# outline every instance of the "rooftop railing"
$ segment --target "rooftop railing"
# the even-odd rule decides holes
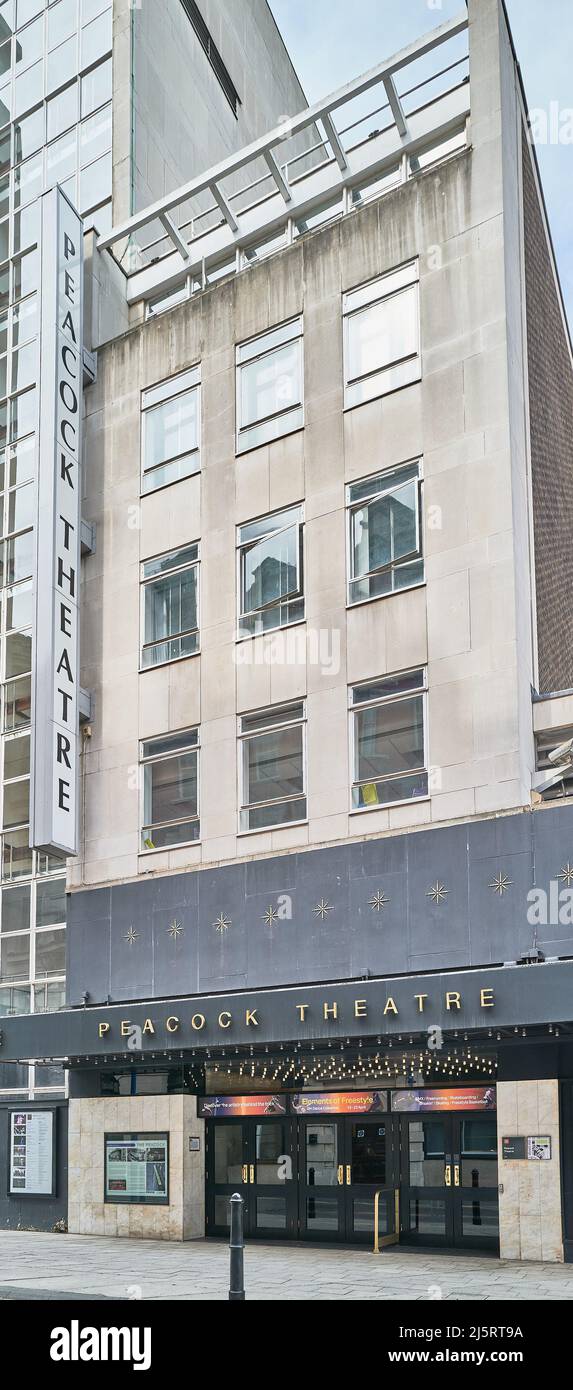
[[[464,11],[327,98],[312,105],[245,148],[117,226],[97,241],[100,250],[109,249],[126,273],[128,302],[147,301],[149,312],[156,312],[288,245],[299,236],[416,176],[425,168],[465,147],[470,106],[468,36],[468,18]]]

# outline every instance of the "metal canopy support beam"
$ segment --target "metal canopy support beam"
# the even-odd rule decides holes
[[[265,161],[278,189],[286,203],[292,202],[292,195],[281,169],[272,151],[267,149],[264,154]]]
[[[170,239],[175,247],[180,253],[185,262],[189,261],[190,257],[189,248],[172,219],[167,212],[160,212],[159,217]]]
[[[408,127],[400,98],[392,74],[388,74],[383,77],[383,82],[386,92],[394,121],[398,130],[401,139],[408,138]]]
[[[322,123],[328,140],[340,170],[343,173],[348,169],[348,161],[337,131],[336,130],[332,119],[329,113],[325,113],[322,118]]]
[[[239,225],[234,213],[225,195],[216,182],[210,185],[210,190],[229,227],[233,233],[237,233],[239,229]]]

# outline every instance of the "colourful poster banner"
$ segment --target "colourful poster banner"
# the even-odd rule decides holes
[[[198,1116],[204,1118],[227,1118],[238,1117],[286,1115],[286,1096],[262,1094],[261,1095],[241,1096],[222,1095],[199,1098],[198,1105]]]
[[[385,1091],[373,1091],[375,1092],[321,1093],[304,1093],[296,1094],[291,1097],[291,1102],[294,1113],[301,1115],[365,1114],[386,1112],[387,1108],[387,1100]]]
[[[391,1110],[395,1113],[432,1113],[444,1111],[473,1111],[496,1110],[496,1097],[495,1086],[488,1087],[444,1089],[419,1089],[395,1091],[391,1093]]]

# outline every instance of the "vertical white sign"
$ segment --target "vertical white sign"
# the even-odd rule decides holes
[[[32,752],[31,779],[30,842],[33,847],[71,854],[77,853],[77,792],[79,737],[79,664],[80,484],[82,399],[82,272],[83,232],[81,219],[59,187],[42,197],[41,272],[41,312],[35,592],[35,623],[33,648]]]

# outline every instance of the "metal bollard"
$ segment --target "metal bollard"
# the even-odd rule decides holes
[[[244,1201],[241,1193],[234,1193],[230,1200],[231,1215],[230,1222],[230,1278],[229,1301],[245,1301],[244,1278],[244,1242],[243,1229]]]

